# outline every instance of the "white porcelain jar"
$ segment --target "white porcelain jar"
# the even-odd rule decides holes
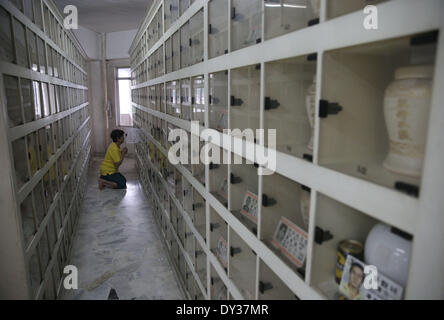
[[[320,0],[310,0],[311,4],[311,6],[313,13],[316,18],[318,18],[320,14]]]
[[[384,167],[389,170],[396,173],[414,177],[420,177],[422,171],[430,104],[432,91],[432,80],[434,67],[431,65],[423,65],[419,66],[410,66],[397,69],[395,73],[395,80],[386,89],[384,101],[384,110],[385,120],[389,136],[390,146],[389,153],[384,163]]]
[[[411,253],[411,242],[403,237],[392,232],[391,227],[382,223],[380,223],[373,227],[366,240],[364,253],[366,264],[376,266],[378,271],[405,288],[408,276],[409,264]]]
[[[311,135],[309,143],[307,147],[309,150],[313,150],[314,132],[315,113],[316,111],[316,76],[314,76],[313,82],[309,88],[308,87],[306,98],[306,109],[311,129]]]

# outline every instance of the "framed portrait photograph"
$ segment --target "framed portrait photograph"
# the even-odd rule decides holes
[[[258,199],[257,195],[249,191],[247,191],[244,197],[243,204],[242,203],[241,213],[254,223],[257,224],[257,217]]]
[[[305,261],[307,249],[308,239],[308,234],[303,230],[286,218],[282,216],[277,226],[273,237],[272,244],[278,249],[286,256],[287,256],[292,263],[299,267],[302,267]]]
[[[340,284],[339,290],[348,300],[401,300],[403,295],[403,287],[382,274],[378,272],[373,276],[377,276],[376,289],[369,286],[367,281],[366,283],[366,277],[372,277],[370,273],[366,274],[365,271],[367,265],[363,262],[351,255],[348,255],[344,267],[344,269]]]

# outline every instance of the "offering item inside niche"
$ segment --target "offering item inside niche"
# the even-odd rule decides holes
[[[409,66],[400,68],[395,71],[395,79],[386,89],[384,101],[384,114],[390,142],[390,149],[383,166],[388,170],[400,174],[413,177],[420,177],[422,172],[426,139],[428,119],[432,92],[433,65],[418,65],[416,66]]]

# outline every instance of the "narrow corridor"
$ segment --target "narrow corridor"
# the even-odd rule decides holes
[[[133,159],[126,159],[120,170],[126,177],[128,181],[128,190],[113,190],[107,189],[99,191],[97,184],[98,171],[101,162],[100,158],[93,158],[88,174],[88,185],[73,246],[70,263],[78,268],[78,290],[69,290],[62,289],[61,299],[69,300],[114,299],[118,298],[122,300],[134,299],[138,300],[155,299],[183,299],[183,295],[169,261],[154,218],[149,204],[139,184]]]

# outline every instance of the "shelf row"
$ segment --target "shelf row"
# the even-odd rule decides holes
[[[51,6],[44,0],[30,0],[20,1],[9,0],[9,2],[19,10],[24,15],[16,18],[20,19],[26,17],[33,26],[38,28],[39,32],[43,32],[52,42],[51,44],[47,44],[49,48],[56,44],[58,52],[63,51],[67,58],[76,64],[74,67],[80,67],[79,71],[85,74],[86,66],[86,60],[77,45],[73,40],[74,37],[65,30],[63,23],[62,17],[56,13],[56,9]],[[20,44],[15,43],[18,50],[20,45],[24,45],[23,40]],[[13,30],[19,33],[20,28]],[[7,29],[2,29],[6,31]]]
[[[85,126],[84,131],[78,138],[82,143],[82,147],[75,150],[73,162],[64,162],[68,154],[74,151],[71,147],[66,150],[63,157],[56,163],[21,204],[20,209],[25,249],[29,261],[27,266],[29,274],[31,299],[55,299],[59,293],[63,278],[63,269],[68,261],[73,238],[87,180],[87,170],[90,154],[90,129]]]
[[[261,83],[261,64],[209,74],[209,93],[204,90],[204,76],[185,78],[132,90],[132,98],[134,103],[189,121],[198,121],[201,126],[221,131],[228,129],[252,130],[252,134],[261,127],[261,108],[263,111],[263,126],[265,130],[265,146],[271,146],[267,136],[272,129],[276,130],[276,139],[271,141],[279,152],[311,161],[316,152],[318,164],[330,169],[419,197],[424,156],[427,143],[429,112],[433,90],[434,66],[437,44],[437,31],[325,52],[320,62],[316,54],[264,63],[264,84]],[[205,124],[205,112],[208,103],[209,123]],[[264,88],[263,96],[261,92],[262,84]]]
[[[271,0],[267,1],[257,0],[210,0],[208,4],[208,58],[212,58],[262,42],[288,33],[318,24],[320,19],[322,0],[290,0],[283,2]],[[204,43],[204,13],[202,8],[197,11],[190,20],[178,26],[173,36],[165,41],[166,50],[165,61],[172,61],[166,72],[170,72],[203,61]],[[197,6],[201,6],[207,1],[173,0],[157,1],[153,7],[159,8],[148,24],[143,26],[131,55],[132,65],[140,64],[148,52],[189,8],[195,1],[194,11]],[[386,0],[358,1],[339,0],[335,1],[326,1],[326,21],[355,11],[362,10],[368,5],[376,5]],[[162,7],[164,7],[164,19],[162,19]],[[229,47],[229,33],[231,40]],[[190,60],[189,54],[193,55]]]
[[[69,110],[87,102],[88,91],[83,89],[78,89],[64,86],[56,85],[42,81],[37,81],[4,74],[3,80],[5,91],[6,104],[9,126],[11,128],[35,121],[44,118]]]
[[[164,208],[169,208],[170,216],[178,214],[171,205],[172,196],[181,205],[179,212],[187,212],[194,224],[194,228],[220,262],[225,267],[239,255],[240,272],[238,277],[226,269],[227,275],[242,292],[242,296],[246,298],[254,297],[254,282],[246,280],[251,277],[252,270],[256,270],[256,254],[244,240],[245,234],[237,239],[236,232],[216,208],[221,205],[227,209],[231,218],[235,219],[247,228],[254,236],[256,240],[264,245],[298,277],[305,283],[310,283],[312,288],[325,298],[335,298],[324,287],[326,283],[332,283],[335,295],[340,291],[339,284],[334,285],[338,249],[345,240],[352,243],[356,243],[360,250],[356,255],[363,263],[375,264],[389,279],[401,294],[393,298],[400,298],[407,285],[410,253],[413,236],[401,230],[385,224],[363,213],[318,192],[312,193],[310,189],[275,173],[270,176],[258,177],[256,168],[252,165],[231,165],[229,173],[227,166],[209,166],[209,191],[213,198],[200,194],[181,172],[169,163],[158,142],[156,142],[141,129],[141,139],[136,148],[136,152],[148,171],[147,175],[153,185]],[[387,252],[386,259],[374,261],[380,252],[382,246]],[[207,215],[205,204],[209,202],[210,211]],[[383,241],[374,238],[378,231]],[[374,296],[385,298],[375,293],[369,293]],[[400,242],[403,247],[396,248]],[[172,223],[178,227],[178,221]],[[371,250],[377,245],[379,249]],[[346,261],[342,261],[343,269]],[[206,233],[209,226],[210,234]],[[258,196],[260,189],[262,194]]]

